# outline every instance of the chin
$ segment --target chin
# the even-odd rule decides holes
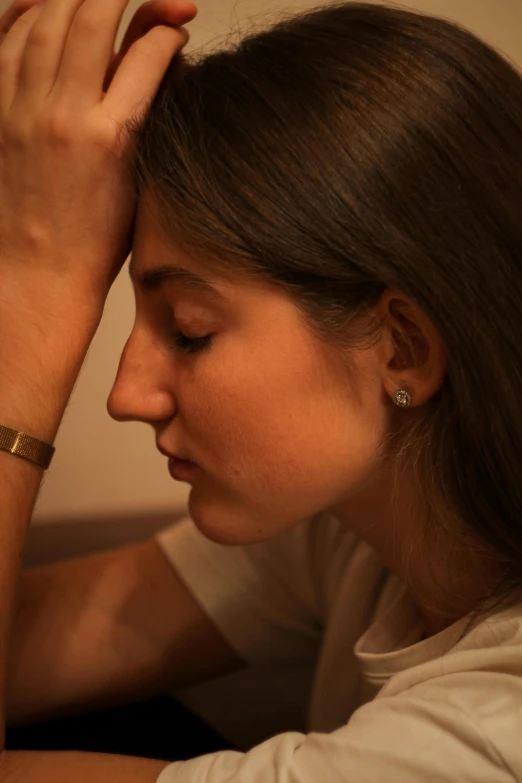
[[[197,528],[205,537],[216,543],[230,546],[257,543],[269,537],[260,530],[254,527],[251,519],[247,518],[239,512],[235,516],[233,511],[224,510],[221,514],[220,509],[216,509],[216,505],[210,505],[206,509],[193,500],[193,493],[191,493],[188,502],[188,509],[190,517]]]

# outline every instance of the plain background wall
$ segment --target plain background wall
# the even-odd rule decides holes
[[[167,471],[166,459],[155,451],[153,428],[137,423],[119,424],[111,420],[106,411],[106,400],[116,371],[121,350],[131,329],[134,316],[134,300],[128,276],[125,269],[116,282],[109,296],[101,326],[91,348],[56,441],[57,450],[52,467],[45,479],[37,504],[34,521],[41,524],[50,521],[72,521],[85,518],[145,514],[156,515],[171,511],[175,516],[185,510],[190,486],[172,481]],[[463,24],[520,65],[522,61],[522,0],[418,0],[402,6],[453,19]],[[240,2],[228,0],[195,0],[200,13],[188,26],[191,38],[186,51],[204,46],[230,30],[236,35],[248,28],[254,16],[268,22],[274,19],[279,11],[305,9],[318,3],[274,2],[270,0],[244,0]],[[124,29],[140,2],[131,0],[123,18],[117,42],[118,47]],[[10,4],[2,0],[0,6],[2,10]]]

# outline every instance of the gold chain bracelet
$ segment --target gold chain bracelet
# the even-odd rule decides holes
[[[19,431],[0,425],[0,450],[5,451],[25,459],[42,467],[48,469],[55,451],[55,447]]]

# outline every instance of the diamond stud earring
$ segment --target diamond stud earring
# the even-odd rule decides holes
[[[412,399],[410,394],[405,390],[399,390],[395,392],[393,398],[394,402],[398,407],[405,408],[410,406]]]

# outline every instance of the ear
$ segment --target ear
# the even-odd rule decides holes
[[[411,407],[423,405],[438,391],[443,382],[446,371],[446,349],[441,337],[431,321],[412,299],[397,291],[387,290],[382,296],[377,307],[378,314],[382,319],[384,326],[382,373],[384,389],[392,400],[396,391],[403,389],[409,392],[412,398]]]

